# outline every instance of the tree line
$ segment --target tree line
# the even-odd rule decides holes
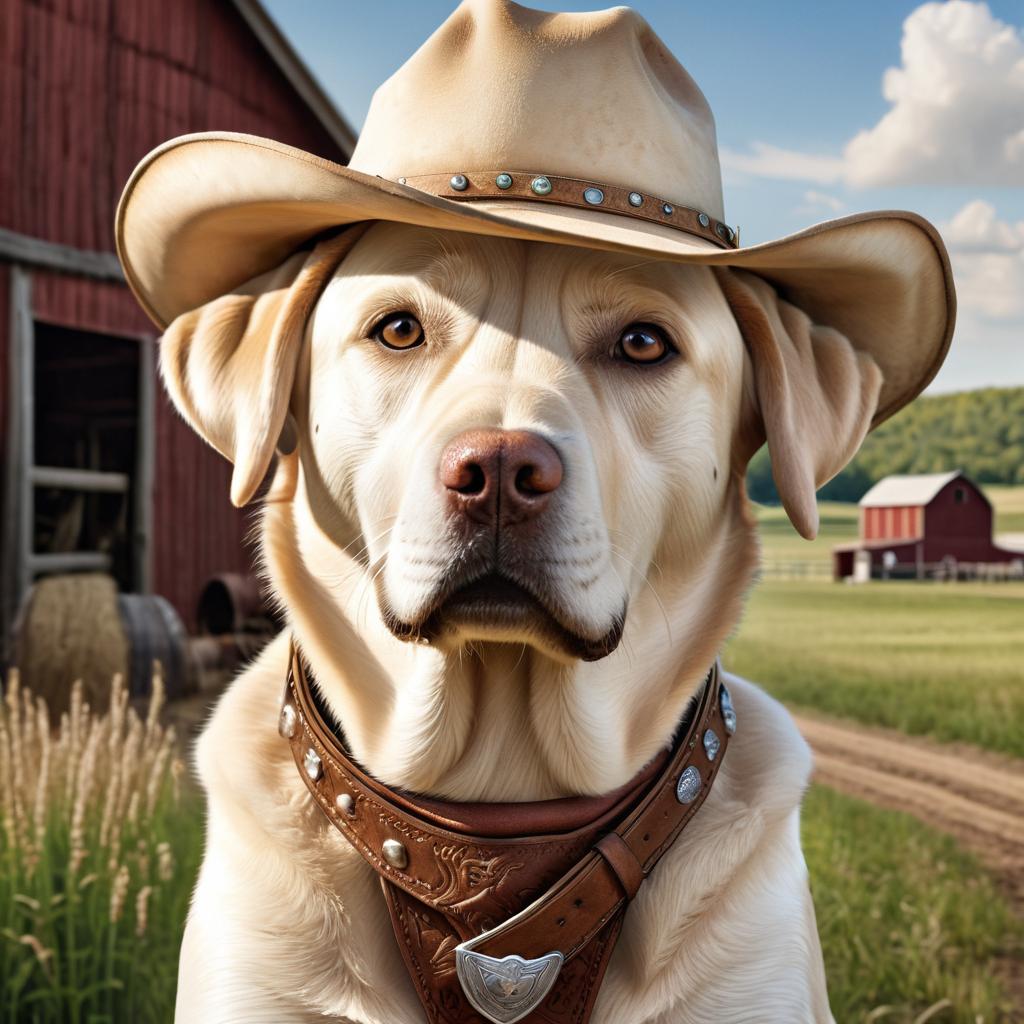
[[[882,477],[897,473],[933,473],[961,469],[977,483],[1024,484],[1024,387],[1012,388],[991,388],[919,398],[869,434],[851,464],[818,492],[822,500],[855,502]],[[768,449],[764,446],[751,461],[747,479],[749,496],[762,504],[778,503],[779,499],[772,479]]]

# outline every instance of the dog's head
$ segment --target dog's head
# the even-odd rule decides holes
[[[843,468],[868,429],[882,379],[876,365],[831,328],[813,323],[761,279],[744,272],[662,262],[621,254],[380,223],[348,229],[241,288],[177,319],[164,337],[161,366],[178,408],[207,440],[235,463],[231,497],[239,505],[252,497],[278,449],[301,467],[297,497],[331,552],[309,568],[329,586],[354,562],[388,629],[399,638],[458,645],[475,639],[531,643],[557,659],[598,659],[615,649],[631,606],[655,566],[660,580],[697,582],[728,511],[743,503],[743,477],[749,457],[767,438],[779,491],[796,527],[807,537],[816,531],[815,488]]]

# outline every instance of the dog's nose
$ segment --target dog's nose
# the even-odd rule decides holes
[[[447,491],[450,508],[480,523],[491,525],[498,521],[510,525],[532,518],[546,507],[550,494],[558,488],[563,478],[563,464],[555,448],[538,434],[520,430],[476,429],[460,434],[451,441],[442,453],[439,470],[440,481]]]

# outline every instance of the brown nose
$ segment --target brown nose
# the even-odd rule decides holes
[[[475,429],[459,435],[451,441],[442,453],[439,470],[440,481],[447,490],[450,508],[486,526],[500,523],[511,525],[534,517],[546,507],[550,494],[558,488],[563,478],[563,465],[555,448],[539,435],[528,431],[489,429]]]

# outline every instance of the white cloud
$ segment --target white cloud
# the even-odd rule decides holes
[[[804,195],[804,206],[801,210],[806,210],[813,211],[820,208],[824,208],[833,212],[838,212],[843,210],[846,206],[845,202],[841,199],[835,196],[814,190],[808,190]]]
[[[992,205],[982,200],[975,200],[965,206],[940,230],[949,248],[960,307],[992,320],[1012,320],[1024,317],[1024,222],[1012,224],[999,220]]]
[[[857,188],[913,184],[1024,185],[1024,37],[1018,27],[1001,22],[992,15],[986,3],[967,0],[949,0],[943,3],[926,3],[914,10],[903,24],[900,67],[886,70],[881,89],[892,107],[874,127],[860,132],[845,145],[842,157],[779,149],[763,142],[753,143],[751,154],[723,153],[724,166],[758,176],[824,184],[842,181]]]
[[[846,178],[854,186],[932,183],[1024,185],[1024,41],[1019,30],[994,18],[985,3],[951,0],[946,3],[928,3],[916,9],[905,21],[901,46],[902,66],[885,71],[882,94],[894,105],[875,127],[856,136],[845,146]]]
[[[751,145],[752,153],[742,154],[724,147],[719,153],[724,170],[761,177],[786,180],[811,181],[821,184],[827,184],[839,181],[843,174],[843,161],[838,157],[802,153],[773,146],[765,143],[756,142]]]

